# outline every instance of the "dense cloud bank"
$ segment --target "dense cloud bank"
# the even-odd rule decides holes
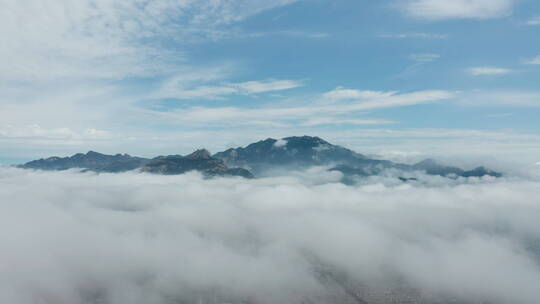
[[[300,173],[293,176],[253,180],[221,178],[206,180],[199,175],[161,176],[135,173],[105,174],[66,172],[37,172],[0,167],[0,303],[21,304],[33,303],[56,304],[98,303],[109,304],[226,303],[346,303],[381,303],[391,297],[412,297],[423,303],[462,301],[473,303],[538,303],[540,278],[540,181],[534,178],[476,179],[458,181],[439,178],[403,183],[392,177],[375,177],[353,186],[337,183],[340,177],[322,170]]]

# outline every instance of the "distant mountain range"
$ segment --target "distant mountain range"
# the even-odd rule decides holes
[[[141,167],[141,171],[145,172],[170,175],[181,174],[190,171],[198,171],[207,176],[241,176],[247,178],[253,178],[251,172],[243,168],[230,168],[226,166],[223,160],[211,156],[211,154],[206,150],[202,149],[194,152],[186,156],[176,155],[156,157],[145,164]]]
[[[414,165],[402,164],[389,161],[371,158],[340,146],[334,145],[318,137],[303,136],[299,137],[289,137],[277,140],[271,138],[251,144],[245,147],[232,148],[212,155],[206,150],[198,150],[186,156],[177,155],[159,156],[151,159],[131,156],[127,154],[107,155],[91,151],[85,154],[79,153],[69,157],[53,157],[31,161],[17,167],[28,169],[49,170],[65,170],[75,168],[98,172],[122,172],[134,170],[159,174],[180,174],[190,171],[198,171],[207,176],[239,176],[247,178],[266,175],[270,172],[303,169],[315,166],[329,166],[331,171],[341,171],[344,175],[344,181],[350,180],[356,177],[375,175],[390,169],[406,172],[422,171],[428,174],[450,177],[478,177],[487,176],[501,177],[500,173],[481,167],[466,171],[460,168],[442,165],[431,159],[425,160]],[[414,178],[401,178],[402,181],[414,180]]]
[[[301,136],[303,137],[289,137],[278,140],[269,138],[249,145],[216,153],[214,157],[221,159],[228,165],[246,168],[259,175],[270,170],[280,170],[290,168],[304,168],[314,166],[331,166],[331,171],[340,171],[347,176],[366,176],[379,174],[383,171],[389,169],[395,169],[408,172],[417,171],[423,171],[431,175],[471,177],[491,176],[500,177],[500,173],[489,170],[483,167],[479,167],[468,171],[460,168],[442,165],[431,159],[427,159],[414,165],[401,164],[390,161],[371,158],[340,146],[334,145],[318,137]]]
[[[91,151],[85,154],[79,153],[69,157],[53,157],[31,161],[22,165],[18,165],[19,168],[45,170],[64,170],[78,168],[88,171],[115,173],[137,170],[144,172],[167,175],[182,174],[191,171],[198,171],[207,176],[241,176],[247,178],[253,178],[253,176],[248,170],[241,168],[228,168],[221,159],[214,158],[207,150],[198,150],[191,154],[186,156],[177,155],[161,156],[151,159],[136,157],[125,154],[107,155]]]

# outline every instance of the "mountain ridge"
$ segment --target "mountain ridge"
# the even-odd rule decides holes
[[[287,137],[280,139],[268,138],[243,147],[231,148],[212,155],[207,149],[199,149],[185,156],[179,155],[158,156],[153,158],[136,157],[125,154],[106,155],[90,150],[86,154],[78,153],[68,157],[59,157],[55,156],[44,159],[33,160],[17,167],[25,169],[54,170],[65,170],[75,168],[80,168],[89,171],[114,173],[135,170],[143,172],[168,175],[179,174],[191,171],[197,171],[206,176],[239,176],[250,178],[267,174],[273,170],[282,170],[303,169],[315,166],[328,166],[330,171],[339,171],[344,175],[344,179],[350,180],[354,177],[362,177],[379,174],[388,169],[394,169],[406,172],[422,171],[430,175],[437,175],[449,177],[475,177],[490,176],[499,177],[503,174],[482,167],[478,167],[471,170],[466,170],[456,167],[442,165],[432,159],[427,159],[412,165],[393,162],[388,160],[371,158],[365,155],[338,145],[334,145],[318,137],[304,135]]]
[[[503,174],[482,167],[478,167],[471,170],[465,170],[455,167],[442,165],[432,159],[427,159],[412,165],[393,162],[388,160],[376,159],[343,147],[332,144],[318,137],[314,137],[303,135],[276,139],[270,138],[250,144],[244,147],[233,148],[214,154],[215,158],[220,158],[227,164],[247,168],[256,174],[261,174],[270,169],[275,169],[283,167],[291,167],[301,169],[312,166],[331,165],[330,171],[338,171],[344,174],[346,179],[356,176],[361,177],[379,174],[388,169],[396,169],[406,172],[423,171],[430,175],[439,175],[449,177],[479,177],[487,175],[499,177]]]
[[[241,176],[247,178],[253,178],[253,175],[247,170],[240,168],[230,168],[224,164],[222,160],[211,157],[211,153],[206,150],[202,149],[194,152],[186,156],[178,155],[159,156],[151,159],[139,157],[134,157],[127,154],[123,154],[109,155],[96,152],[90,151],[85,154],[79,153],[66,157],[59,157],[55,156],[36,160],[28,162],[17,167],[24,169],[34,169],[50,171],[59,171],[78,168],[88,171],[111,173],[117,173],[135,170],[139,170],[143,172],[167,175],[182,174],[191,171],[198,171],[207,176]]]

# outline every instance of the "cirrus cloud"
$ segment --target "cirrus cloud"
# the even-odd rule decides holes
[[[527,25],[533,25],[531,26],[540,25],[540,16],[538,16],[533,18],[532,18],[527,21]]]
[[[540,55],[536,57],[531,59],[532,60],[527,61],[527,64],[536,65],[540,65]]]
[[[97,80],[111,80],[168,74],[174,72],[185,59],[182,49],[169,47],[166,41],[177,40],[186,43],[195,37],[213,39],[213,35],[220,35],[219,27],[239,21],[265,10],[289,4],[296,0],[269,1],[265,0],[232,2],[223,0],[213,1],[184,0],[178,1],[161,0],[149,1],[128,0],[120,2],[109,0],[83,0],[74,2],[66,0],[26,1],[4,0],[0,13],[0,35],[4,38],[0,50],[0,79],[7,81]]]
[[[469,74],[473,75],[474,76],[495,76],[504,75],[508,74],[512,72],[512,70],[504,68],[496,67],[484,66],[486,67],[474,67],[467,70]]]
[[[398,7],[409,16],[416,18],[432,20],[457,19],[486,19],[504,17],[510,15],[512,11],[514,0],[454,0],[450,1],[446,0],[405,0],[398,3]]]

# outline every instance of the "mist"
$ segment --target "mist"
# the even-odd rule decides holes
[[[452,179],[417,175],[418,181],[403,183],[390,174],[367,178],[353,185],[339,184],[340,174],[317,168],[283,177],[272,177],[249,180],[238,178],[205,179],[197,172],[172,177],[133,172],[117,174],[80,173],[75,171],[43,172],[0,167],[0,302],[14,304],[67,304],[270,303],[390,303],[390,297],[415,298],[420,303],[538,303],[540,289],[540,175],[531,174],[526,177]]]

